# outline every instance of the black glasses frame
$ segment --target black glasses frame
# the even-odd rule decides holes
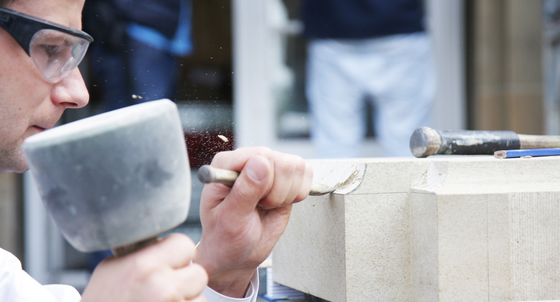
[[[39,30],[46,29],[50,29],[55,30],[81,38],[91,43],[93,42],[93,38],[88,34],[82,31],[60,25],[11,10],[2,8],[0,8],[0,27],[4,28],[18,43],[26,52],[30,57],[30,44],[33,37]]]

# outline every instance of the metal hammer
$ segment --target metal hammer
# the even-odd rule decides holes
[[[419,157],[426,157],[431,155],[444,154],[469,155],[482,154],[492,155],[495,151],[502,150],[525,149],[554,148],[560,148],[560,136],[534,135],[530,135],[518,134],[512,131],[476,131],[460,130],[452,131],[438,130],[427,127],[416,128],[410,139],[410,148],[414,156]]]

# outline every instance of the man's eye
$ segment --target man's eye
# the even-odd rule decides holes
[[[47,55],[49,56],[53,56],[54,55],[60,51],[60,46],[54,45],[49,45],[43,44],[42,47]]]

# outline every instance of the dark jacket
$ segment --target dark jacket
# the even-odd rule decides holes
[[[303,21],[305,26],[304,34],[311,38],[325,38],[350,39],[371,38],[395,34],[412,33],[424,30],[423,21],[423,2],[419,0],[305,0],[303,5]]]
[[[83,12],[83,30],[91,34],[97,43],[102,43],[107,47],[115,49],[120,47],[126,32],[127,25],[132,22],[138,23],[153,28],[169,39],[172,39],[178,26],[180,14],[180,0],[87,0],[85,4]]]
[[[172,39],[178,26],[180,14],[180,0],[112,0],[119,13],[127,19],[134,22],[138,23],[157,30],[169,39]]]

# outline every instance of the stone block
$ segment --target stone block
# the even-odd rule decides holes
[[[425,159],[360,159],[365,166],[365,173],[358,187],[348,194],[312,197],[294,206],[289,225],[273,252],[274,281],[330,301],[511,301],[560,299],[560,157],[498,160],[490,156],[437,156]],[[315,169],[316,181],[328,182],[330,178],[321,178],[321,174],[348,165],[355,165],[357,160],[311,161]]]

